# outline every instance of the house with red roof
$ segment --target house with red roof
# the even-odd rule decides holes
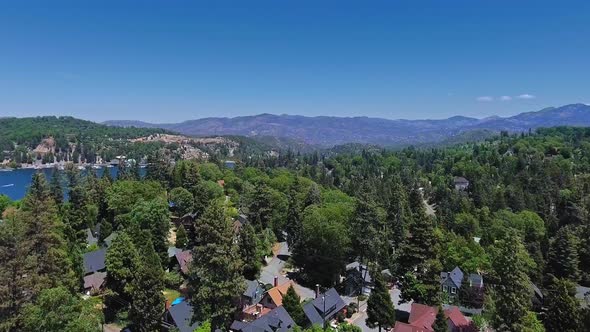
[[[392,332],[434,332],[432,326],[436,319],[438,308],[416,303],[412,303],[408,323],[397,321]],[[465,318],[465,317],[456,306],[452,306],[444,310],[445,315],[450,332],[470,332],[475,330],[471,322]]]

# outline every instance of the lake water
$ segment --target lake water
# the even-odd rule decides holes
[[[43,172],[45,175],[48,181],[50,181],[53,169],[42,169],[38,170],[34,169],[17,169],[10,171],[0,171],[0,194],[5,194],[13,200],[19,200],[24,197],[30,185],[32,177],[36,172]],[[109,168],[93,169],[100,178],[106,169],[110,170],[112,178],[116,178],[117,174],[117,167],[113,167]],[[145,175],[145,168],[140,168],[140,175]],[[81,172],[85,173],[86,169]]]

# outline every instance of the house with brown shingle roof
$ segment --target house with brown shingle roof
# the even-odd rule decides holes
[[[274,284],[275,286],[267,291],[262,298],[260,302],[263,306],[268,308],[273,309],[282,305],[283,296],[285,295],[290,287],[294,287],[296,291],[295,284],[292,280],[290,280],[278,286],[278,278],[275,277]]]

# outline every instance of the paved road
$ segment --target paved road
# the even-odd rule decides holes
[[[378,331],[378,327],[373,329],[367,326],[365,321],[367,317],[366,311],[367,307],[366,306],[366,302],[362,302],[359,309],[359,313],[354,315],[352,324],[360,327],[363,332],[373,332]],[[398,288],[390,290],[390,295],[395,308],[397,312],[404,312],[409,314],[411,306],[411,303],[400,303],[400,291]]]
[[[274,277],[277,276],[279,284],[282,284],[290,280],[283,273],[283,269],[286,261],[291,254],[289,250],[288,246],[286,242],[281,242],[277,251],[277,255],[275,255],[267,261],[267,265],[263,267],[259,279],[262,283],[267,284],[274,284]],[[315,294],[314,290],[304,287],[300,285],[296,285],[296,290],[302,299],[309,298],[314,298]]]

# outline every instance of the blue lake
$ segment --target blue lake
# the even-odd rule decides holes
[[[43,172],[49,182],[53,169],[42,169],[38,170],[32,169],[16,169],[11,171],[0,171],[0,194],[5,194],[13,200],[19,200],[24,197],[30,185],[32,177],[36,172]],[[94,170],[99,178],[107,168],[110,171],[113,178],[116,178],[117,174],[117,169],[116,167],[95,169]],[[143,167],[140,171],[142,176],[146,173]],[[85,173],[86,169],[81,172]]]

